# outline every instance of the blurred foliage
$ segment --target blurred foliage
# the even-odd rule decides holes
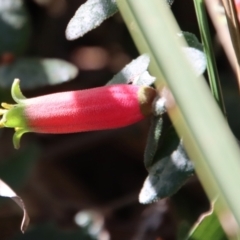
[[[30,39],[31,25],[29,15],[27,10],[22,0],[0,0],[0,28],[1,32],[0,37],[0,55],[7,53],[11,53],[15,55],[19,55],[23,54],[27,47]]]
[[[18,78],[23,81],[21,83],[21,89],[28,89],[61,83],[68,81],[76,77],[78,70],[75,66],[63,60],[57,59],[52,59],[30,58],[19,58],[11,64],[0,67],[0,85],[5,88],[10,88],[12,84],[14,78]]]
[[[38,156],[39,156],[40,150],[37,146],[32,144],[27,147],[24,148],[13,154],[9,157],[3,160],[0,164],[0,176],[2,180],[9,184],[12,188],[16,190],[21,188],[26,182],[31,172],[35,162],[36,161]]]
[[[3,87],[10,87],[14,78],[21,78],[23,88],[36,88],[41,86],[61,83],[72,79],[76,77],[78,72],[77,68],[72,64],[62,60],[58,59],[23,58],[17,58],[26,53],[30,43],[32,25],[30,15],[24,1],[20,0],[0,0],[0,85]]]
[[[52,224],[47,224],[43,225],[35,226],[31,229],[25,234],[21,234],[11,239],[14,240],[33,240],[31,239],[38,240],[48,239],[55,240],[80,240],[78,239],[85,240],[94,240],[94,238],[90,237],[86,230],[85,229],[73,230],[61,230]]]

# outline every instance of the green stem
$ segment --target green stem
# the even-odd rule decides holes
[[[168,113],[178,133],[184,140],[185,147],[195,166],[196,172],[206,191],[209,197],[214,202],[217,198],[219,203],[217,212],[220,217],[230,209],[240,226],[240,203],[239,205],[240,191],[239,185],[240,179],[240,154],[238,145],[224,117],[211,94],[208,85],[203,77],[196,77],[186,58],[180,48],[185,45],[176,37],[176,33],[180,31],[170,10],[164,1],[156,0],[117,0],[119,9],[140,52],[149,54],[151,58],[150,69],[151,73],[157,77],[156,83],[157,87],[166,99],[167,103]],[[170,99],[171,94],[164,95],[168,87],[175,99],[175,103]]]
[[[226,112],[223,99],[221,87],[218,73],[213,49],[211,42],[211,37],[209,29],[206,11],[205,6],[203,0],[194,0],[195,9],[198,21],[201,37],[203,45],[207,60],[207,68],[209,79],[211,89],[212,93],[218,104],[225,116],[226,116]]]

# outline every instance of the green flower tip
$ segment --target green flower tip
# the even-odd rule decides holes
[[[2,118],[0,121],[0,128],[4,127],[13,128],[15,129],[15,133],[13,137],[13,143],[15,148],[18,149],[20,146],[20,139],[22,135],[26,132],[29,132],[29,129],[28,129],[26,120],[23,113],[24,111],[24,105],[23,100],[26,99],[23,95],[20,89],[19,85],[20,81],[19,79],[15,79],[12,86],[11,90],[11,94],[14,100],[17,104],[13,104],[3,103],[1,104],[2,108],[0,108],[0,116],[2,116]]]
[[[20,140],[23,134],[30,131],[23,129],[15,128],[15,132],[13,136],[13,144],[15,149],[19,149],[20,147]]]
[[[27,99],[26,98],[22,93],[20,89],[20,80],[18,79],[14,79],[14,81],[12,85],[11,92],[12,97],[16,103],[21,103],[21,100]]]

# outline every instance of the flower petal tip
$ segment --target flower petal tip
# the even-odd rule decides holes
[[[13,98],[16,103],[20,103],[22,99],[23,100],[27,98],[22,94],[22,93],[20,89],[20,80],[16,78],[15,80],[14,78],[14,81],[12,85],[11,92],[11,94]]]
[[[19,149],[20,147],[20,140],[23,134],[27,132],[29,132],[24,129],[15,128],[15,132],[13,136],[13,144],[15,149]]]

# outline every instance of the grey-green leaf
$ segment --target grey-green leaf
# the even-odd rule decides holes
[[[29,40],[30,36],[30,21],[28,13],[24,5],[22,0],[0,0],[0,55],[4,53],[12,53],[16,55],[19,55],[23,53],[28,45]]]
[[[203,74],[206,69],[207,65],[206,57],[204,52],[192,47],[183,47],[182,49],[185,55],[191,64],[193,68],[194,69],[197,76]]]
[[[146,71],[142,73],[139,77],[134,79],[133,83],[134,85],[143,86],[149,86],[153,84],[155,82],[156,78],[150,75],[148,71]]]
[[[162,130],[162,126],[163,122],[162,117],[156,116],[158,117],[152,117],[151,122],[150,128],[148,134],[147,141],[144,154],[144,161],[145,167],[148,169],[151,165],[152,167],[154,157],[158,147],[159,138],[160,138]]]
[[[153,163],[155,163],[168,156],[172,154],[177,148],[180,142],[180,140],[173,126],[170,127],[164,130],[159,141],[159,145],[156,153],[153,160]]]
[[[70,80],[76,77],[78,73],[78,69],[72,64],[63,60],[57,59],[51,59],[29,58],[21,58],[9,65],[4,65],[0,67],[0,87],[10,87],[13,81],[13,79],[18,78],[21,80],[21,85],[22,89],[31,89],[48,85],[52,85],[62,83]]]
[[[133,60],[127,65],[118,73],[107,83],[107,85],[114,84],[127,84],[132,83],[136,85],[150,85],[155,81],[155,77],[150,76],[148,72],[147,71],[148,65],[149,67],[150,60],[149,56],[146,54],[144,54]]]
[[[197,49],[201,51],[203,51],[203,47],[201,43],[200,43],[198,39],[193,33],[183,31],[177,35],[181,38],[185,37],[184,38],[186,41],[189,47],[192,47]]]
[[[81,5],[73,17],[68,24],[67,28],[66,29],[66,38],[69,40],[73,40],[83,36],[84,34],[97,27],[105,20],[114,14],[118,11],[116,0],[88,0],[85,4]]]
[[[205,53],[203,51],[203,47],[202,45],[194,34],[187,32],[182,32],[177,35],[181,38],[184,37],[189,47],[183,47],[183,51],[186,56],[189,60],[193,67],[196,73],[196,75],[201,75],[206,70],[207,64]]]
[[[173,4],[174,0],[167,0],[167,3],[171,6]]]
[[[189,177],[193,175],[194,169],[192,162],[189,160],[181,141],[176,150],[169,156],[165,157],[153,165],[148,169],[149,173],[148,177],[146,179],[139,195],[139,203],[147,204],[172,195],[184,184]]]

